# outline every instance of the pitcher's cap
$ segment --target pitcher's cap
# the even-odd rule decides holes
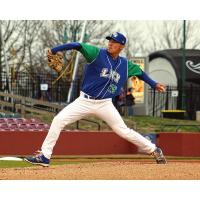
[[[111,40],[112,39],[121,44],[124,45],[126,44],[126,37],[122,34],[118,32],[116,32],[111,35],[106,37],[107,40]]]

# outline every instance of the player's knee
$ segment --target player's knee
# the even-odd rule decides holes
[[[57,116],[56,115],[53,119],[52,123],[59,124],[60,124],[64,121],[60,118],[62,117]]]
[[[116,125],[112,126],[113,131],[117,133],[121,133],[122,132],[126,134],[127,132],[127,134],[130,133],[130,128],[128,128],[125,124],[123,125]]]

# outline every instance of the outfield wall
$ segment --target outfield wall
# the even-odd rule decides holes
[[[157,145],[158,145],[162,148],[166,155],[177,156],[192,156],[196,157],[200,156],[200,133],[195,132],[195,133],[190,132],[188,133],[180,133],[174,132],[176,133],[170,133],[166,132],[164,133],[160,133],[157,138]]]
[[[62,132],[60,136],[54,149],[54,155],[93,155],[114,154],[129,154],[136,153],[137,151],[136,147],[132,144],[112,132],[81,132],[75,131],[77,132]],[[32,155],[36,150],[40,149],[41,145],[47,134],[47,132],[9,132],[5,131],[0,133],[0,155]]]
[[[92,132],[68,131],[66,132],[62,132],[60,136],[54,149],[54,155],[94,155],[117,154],[137,154],[137,150],[136,146],[127,141],[120,137],[116,134],[112,132]],[[0,155],[32,155],[36,150],[40,149],[42,143],[46,136],[47,132],[32,132],[34,131],[26,132],[2,131],[0,134]],[[174,156],[200,156],[200,133],[168,133],[166,132],[157,134],[156,140],[156,144],[162,148],[165,155]]]

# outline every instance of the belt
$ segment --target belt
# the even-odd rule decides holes
[[[83,94],[83,97],[89,99],[98,99],[100,98],[93,97],[86,94]]]
[[[100,100],[109,100],[110,102],[111,98],[102,99],[99,97],[94,97],[87,94],[81,91],[80,94],[81,96],[87,99]]]

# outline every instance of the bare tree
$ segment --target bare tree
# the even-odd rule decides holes
[[[143,21],[122,21],[121,24],[121,29],[124,34],[125,32],[126,38],[127,36],[128,41],[124,50],[125,55],[130,59],[131,58],[142,54],[143,50],[145,47],[145,39],[144,35],[145,33],[144,26],[145,22]]]
[[[191,49],[199,49],[200,47],[200,42],[199,38],[200,32],[200,21],[186,21],[186,48]]]
[[[45,57],[46,49],[54,46],[60,44],[67,42],[79,41],[83,21],[79,20],[74,20],[44,21],[31,20],[27,21],[23,20],[21,21],[2,21],[3,28],[3,36],[5,44],[6,52],[8,58],[8,62],[11,68],[15,67],[15,72],[21,71],[25,70],[31,73],[38,71],[44,71],[47,64]],[[114,26],[114,22],[110,21],[96,21],[92,20],[87,22],[86,32],[84,42],[91,42],[94,44],[100,44],[105,35],[110,33],[110,29]],[[2,55],[2,51],[0,51],[0,73],[5,67],[5,63],[4,58]],[[2,49],[2,46],[0,41],[0,49]]]
[[[61,20],[57,21],[46,21],[42,31],[41,38],[43,46],[43,49],[51,48],[52,47],[61,44],[69,42],[78,42],[80,38],[81,31],[83,24],[84,21],[80,20]],[[111,31],[114,27],[116,22],[112,21],[104,21],[88,20],[87,22],[85,35],[84,40],[83,42],[90,43],[94,45],[104,45],[105,36],[106,36],[111,33]],[[66,51],[66,56],[72,55],[70,51],[69,50],[67,53]],[[82,58],[80,62],[81,67],[84,61],[85,62]],[[82,74],[82,70],[80,67],[79,74]]]
[[[149,53],[160,50],[167,49],[178,49],[182,48],[183,42],[183,20],[181,21],[159,21],[147,22],[146,24],[148,28],[148,33],[146,39],[146,44],[147,44],[145,48],[144,49],[144,54],[148,55]],[[186,48],[191,49],[196,49],[200,47],[200,42],[198,38],[198,36],[200,32],[200,21],[187,21],[186,26]]]
[[[128,39],[128,42],[124,51],[127,57],[129,58],[137,55],[148,56],[148,54],[159,50],[168,49],[178,49],[182,48],[183,42],[183,20],[164,21],[160,21],[121,21],[121,29],[126,35]],[[196,49],[200,48],[200,42],[198,38],[200,31],[200,21],[186,21],[186,48],[191,49]]]
[[[68,42],[75,42],[79,41],[82,27],[84,21],[80,20],[66,20],[68,21],[62,20],[58,20],[60,21],[47,21],[45,26],[43,30],[42,39],[44,46],[49,47]],[[84,42],[91,42],[94,44],[101,44],[102,42],[102,38],[104,38],[104,36],[108,35],[115,24],[114,21],[104,21],[88,20],[87,22],[85,35]]]
[[[3,40],[4,42],[4,48],[5,52],[9,67],[9,71],[11,72],[14,66],[14,62],[16,61],[16,54],[22,50],[23,45],[21,45],[21,42],[23,39],[21,36],[24,30],[24,21],[1,21],[2,36],[1,40]],[[2,89],[2,72],[5,71],[6,64],[5,63],[5,55],[3,55],[3,50],[2,52],[3,47],[2,45],[2,41],[0,43],[0,76],[1,84],[0,88]]]
[[[29,63],[23,67],[27,68],[25,69],[27,70],[31,73],[35,72],[37,69],[37,68],[41,66],[40,60],[38,60],[38,56],[39,52],[38,53],[38,48],[40,45],[40,41],[41,28],[43,25],[43,21],[25,21],[25,27],[24,38],[24,42],[23,46],[24,46],[23,52],[23,56],[25,56],[26,63]]]

